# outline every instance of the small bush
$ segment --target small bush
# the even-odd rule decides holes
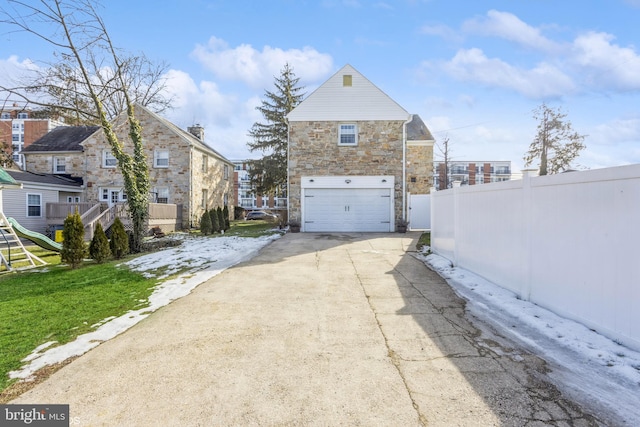
[[[210,212],[211,221],[212,227],[212,232],[216,233],[220,233],[221,228],[218,216],[217,211],[216,209],[212,209]]]
[[[110,258],[112,254],[111,253],[109,242],[103,229],[102,225],[98,222],[95,230],[94,235],[89,246],[89,254],[92,259],[94,259],[97,263],[101,263]]]
[[[69,264],[73,270],[81,264],[87,253],[87,249],[84,240],[84,227],[79,213],[76,210],[76,213],[72,215],[68,215],[64,222],[63,237],[63,243],[61,253],[61,258],[62,262]]]
[[[243,207],[239,206],[235,206],[234,209],[234,220],[236,220],[243,219],[245,215],[245,210]]]
[[[208,210],[205,210],[201,218],[200,225],[200,230],[202,234],[207,235],[211,234],[214,228],[212,225],[210,214]]]
[[[219,224],[221,232],[223,230],[225,230],[225,222],[222,209],[221,207],[218,207],[216,210],[218,217]]]
[[[225,231],[229,230],[230,226],[229,211],[228,207],[225,205],[223,208],[224,225],[224,229]]]
[[[112,226],[110,248],[114,258],[119,259],[125,255],[129,253],[129,237],[126,232],[123,225],[122,221],[118,218],[116,218]]]

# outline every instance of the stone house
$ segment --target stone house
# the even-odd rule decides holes
[[[393,232],[402,221],[406,222],[409,196],[429,194],[433,178],[433,136],[419,116],[408,112],[351,66],[347,64],[300,103],[287,117],[289,125],[288,168],[289,219],[301,223],[301,231],[316,232],[356,231],[361,232]]]
[[[199,220],[205,209],[227,206],[233,216],[233,163],[204,143],[204,130],[199,126],[192,127],[185,131],[142,106],[135,105],[136,116],[141,124],[151,184],[150,202],[178,205],[181,209],[182,227],[199,226]],[[63,174],[82,178],[84,185],[83,202],[102,203],[110,206],[127,201],[123,178],[117,167],[117,162],[100,127],[86,127],[58,127],[23,150],[26,170],[38,173]],[[128,142],[128,126],[125,112],[114,120],[114,130],[125,146],[125,150],[132,154],[132,144]]]

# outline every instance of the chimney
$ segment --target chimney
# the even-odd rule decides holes
[[[204,142],[204,128],[198,124],[194,124],[196,125],[187,128],[187,131],[201,141]]]

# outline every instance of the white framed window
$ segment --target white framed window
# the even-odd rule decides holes
[[[154,153],[154,167],[157,168],[167,168],[169,165],[169,151],[167,150],[155,150]]]
[[[228,193],[224,193],[223,198],[223,206],[228,206],[228,199],[229,201]]]
[[[349,146],[353,146],[357,145],[357,125],[352,123],[348,124],[339,124],[339,132],[338,145]]]
[[[229,178],[229,166],[225,164],[223,170],[223,176],[225,180],[228,180]]]
[[[41,194],[27,194],[27,217],[42,217],[42,198]]]
[[[117,160],[110,150],[103,150],[103,159],[102,164],[103,168],[116,168],[117,166]]]
[[[27,119],[28,117],[28,113],[27,113],[21,112],[23,113],[18,113],[17,116],[18,119]]]
[[[110,200],[109,199],[109,189],[107,188],[102,188],[101,195],[101,200],[106,201]]]
[[[57,174],[61,174],[66,173],[66,159],[63,157],[54,157],[53,173]]]
[[[208,190],[203,188],[202,193],[201,207],[206,209],[207,208],[208,196]]]
[[[67,196],[67,203],[79,203],[80,201],[80,197],[78,196]]]
[[[203,154],[202,157],[202,172],[207,172],[208,168],[208,156],[207,154]]]
[[[9,119],[11,119],[11,114],[8,112],[3,112],[2,114],[1,112],[1,116],[0,118],[4,120]]]
[[[167,187],[156,187],[154,191],[155,193],[155,203],[164,203],[164,204],[168,203],[169,193],[169,188]]]

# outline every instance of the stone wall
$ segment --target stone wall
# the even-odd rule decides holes
[[[407,162],[406,172],[407,180],[407,184],[406,191],[412,194],[430,194],[430,189],[433,185],[433,144],[419,145],[414,145],[409,141],[407,148],[406,156]]]
[[[289,213],[291,219],[300,219],[301,176],[320,176],[343,175],[391,175],[395,177],[395,216],[400,219],[402,210],[402,121],[369,121],[365,122],[357,122],[358,134],[358,142],[356,146],[338,146],[338,122],[290,122],[289,159]]]

